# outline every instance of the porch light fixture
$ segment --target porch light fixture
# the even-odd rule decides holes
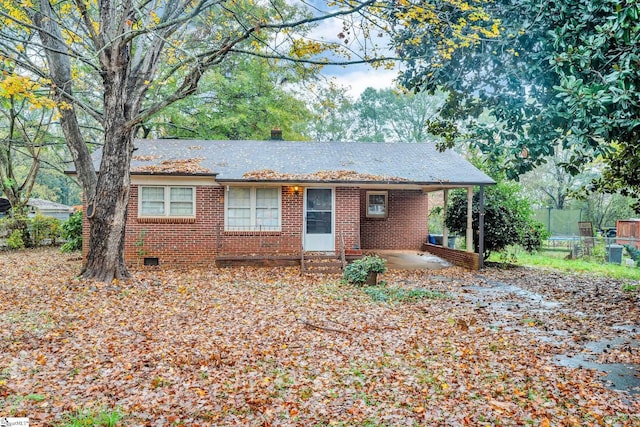
[[[293,187],[293,193],[294,195],[298,195],[300,194],[300,190],[299,185],[298,187],[297,185]]]

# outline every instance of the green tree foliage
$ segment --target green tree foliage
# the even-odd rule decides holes
[[[497,161],[502,159],[511,178],[531,169],[560,147],[572,153],[563,166],[572,173],[578,173],[584,165],[601,156],[607,163],[603,178],[595,183],[607,190],[640,197],[639,158],[640,118],[640,86],[639,81],[640,3],[636,1],[561,0],[554,2],[543,0],[498,0],[485,5],[485,11],[499,22],[500,37],[474,40],[466,46],[459,45],[448,57],[439,56],[440,61],[419,60],[438,55],[438,46],[433,43],[412,43],[416,36],[426,40],[438,27],[434,25],[412,25],[399,32],[395,40],[408,66],[401,79],[404,85],[418,91],[433,91],[441,87],[450,94],[442,111],[442,119],[429,123],[431,130],[445,136],[445,145],[452,145],[457,138],[463,136]],[[477,119],[487,110],[496,118],[494,123],[482,123]],[[462,9],[451,8],[450,15],[452,23],[462,19]]]
[[[329,84],[316,87],[313,93],[313,97],[310,103],[313,116],[313,120],[310,124],[308,131],[312,139],[318,141],[346,141],[351,139],[351,129],[355,120],[354,100],[346,93],[346,89],[338,85],[334,81],[330,81]]]
[[[37,179],[38,173],[47,156],[59,142],[50,132],[57,117],[55,110],[56,104],[45,96],[47,92],[39,85],[23,77],[14,75],[15,65],[8,58],[0,67],[4,71],[0,78],[0,191],[11,203],[13,214],[23,215]]]
[[[435,95],[407,93],[399,90],[366,88],[355,101],[345,94],[343,88],[332,84],[320,91],[320,99],[313,107],[317,120],[311,125],[311,133],[316,140],[348,141],[349,140],[375,142],[397,142],[416,143],[423,142],[430,137],[425,124],[436,116],[445,96],[439,92]]]
[[[268,138],[273,127],[281,128],[287,140],[304,140],[303,131],[311,119],[311,114],[304,102],[294,95],[293,84],[299,81],[306,73],[304,68],[247,56],[240,56],[204,76],[196,95],[175,103],[150,119],[142,128],[142,136],[169,137],[199,139],[232,139],[239,140]]]
[[[548,237],[543,225],[533,219],[533,212],[530,201],[521,194],[519,184],[511,182],[501,182],[494,186],[485,189],[484,256],[488,257],[493,251],[500,251],[511,245],[520,245],[530,252],[539,248],[543,240]],[[467,198],[465,191],[456,191],[451,194],[445,223],[451,232],[461,235],[465,235],[467,226]],[[479,192],[475,192],[473,199],[473,225],[475,250],[478,251],[479,231],[478,217],[479,207]]]
[[[435,118],[444,100],[444,93],[438,92],[432,96],[427,93],[406,93],[401,91],[389,89],[380,89],[366,88],[354,105],[358,118],[354,133],[355,139],[367,141],[385,142],[399,142],[416,143],[423,142],[430,136],[425,124]]]

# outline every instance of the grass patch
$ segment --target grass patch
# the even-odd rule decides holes
[[[556,253],[550,254],[543,252],[536,254],[529,254],[523,251],[517,254],[516,265],[557,269],[563,271],[585,273],[618,279],[623,279],[640,280],[640,269],[611,263],[600,263],[592,261],[580,259],[564,259],[564,256],[560,256]],[[499,254],[490,256],[489,261],[499,262]]]
[[[104,409],[96,410],[84,409],[86,410],[79,410],[75,413],[66,415],[62,424],[58,424],[57,427],[114,427],[118,426],[120,421],[125,417],[119,410],[108,410]]]
[[[436,299],[447,298],[446,294],[442,292],[425,289],[406,289],[395,287],[379,286],[365,287],[364,292],[371,297],[374,301],[381,302],[395,303],[398,302],[414,302],[425,299]]]

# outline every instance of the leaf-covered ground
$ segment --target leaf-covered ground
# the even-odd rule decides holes
[[[621,282],[523,269],[470,272],[455,268],[437,271],[391,271],[382,275],[389,287],[412,291],[388,293],[383,289],[368,290],[340,283],[339,276],[303,276],[297,268],[239,268],[181,271],[137,271],[134,280],[106,285],[78,280],[79,259],[50,250],[0,253],[0,416],[25,416],[36,426],[58,425],[65,415],[84,408],[119,410],[125,415],[122,426],[314,425],[393,426],[533,425],[538,426],[640,425],[640,397],[605,388],[597,371],[557,366],[553,359],[558,354],[584,351],[583,343],[625,333],[633,338],[639,312],[636,299],[621,290]],[[607,352],[616,362],[638,362],[638,349],[628,345]],[[528,290],[521,294],[505,284]]]

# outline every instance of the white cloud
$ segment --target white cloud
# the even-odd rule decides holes
[[[339,67],[328,67],[321,73],[328,78],[333,78],[340,85],[348,88],[348,93],[352,98],[357,99],[364,90],[369,87],[380,89],[392,88],[396,86],[394,79],[397,78],[398,70],[374,69],[368,66],[348,66],[337,70],[335,69]]]

